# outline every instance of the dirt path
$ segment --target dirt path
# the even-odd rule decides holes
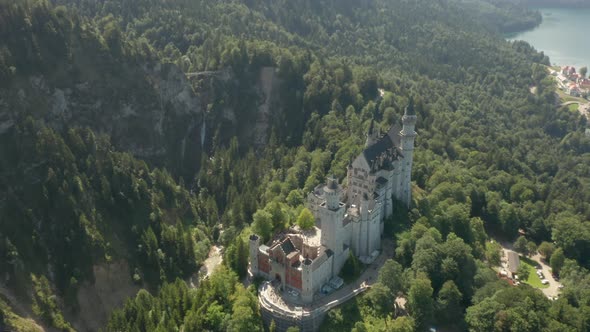
[[[201,271],[204,275],[205,276],[209,276],[215,269],[219,264],[221,264],[223,259],[222,254],[223,247],[221,246],[212,246],[209,253],[208,257],[205,261],[201,269]]]

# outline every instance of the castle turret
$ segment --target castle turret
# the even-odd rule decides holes
[[[325,197],[327,206],[329,210],[335,211],[339,209],[340,201],[340,191],[341,189],[336,178],[333,175],[327,178],[327,183],[324,189]]]
[[[342,246],[343,240],[341,236],[342,228],[342,221],[344,217],[345,209],[345,205],[340,203],[340,198],[341,188],[336,178],[329,176],[323,190],[325,202],[319,206],[318,211],[321,221],[322,232],[321,233],[321,243],[328,248],[332,249],[337,257],[342,250]]]
[[[305,258],[302,263],[302,291],[301,295],[303,302],[307,303],[311,303],[313,299],[313,283],[312,264],[312,260]]]
[[[415,112],[413,99],[410,97],[409,103],[405,110],[404,116],[402,118],[403,128],[400,134],[401,138],[401,148],[403,152],[404,158],[402,162],[402,177],[401,181],[402,185],[401,192],[401,200],[409,207],[411,200],[411,178],[413,158],[414,143],[417,135],[415,131],[415,126],[417,119]]]
[[[250,270],[252,275],[255,276],[259,273],[258,260],[258,252],[260,244],[260,238],[257,234],[252,234],[249,239],[249,248],[250,266]]]
[[[370,220],[371,216],[369,212],[369,197],[367,193],[363,193],[360,202],[360,207],[359,234],[357,234],[358,240],[358,245],[356,255],[361,257],[370,255],[368,251],[369,245]]]

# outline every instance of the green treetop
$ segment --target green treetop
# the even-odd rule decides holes
[[[297,224],[300,228],[305,230],[313,228],[315,225],[315,220],[313,215],[309,209],[305,208],[304,208],[299,215],[296,221]]]

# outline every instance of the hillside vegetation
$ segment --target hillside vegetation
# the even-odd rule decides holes
[[[414,201],[409,211],[400,206],[387,224],[387,236],[396,240],[396,255],[380,273],[380,283],[366,295],[330,313],[323,327],[326,331],[423,330],[433,325],[459,330],[585,331],[589,329],[590,249],[590,140],[584,133],[588,120],[565,108],[555,109],[554,89],[543,68],[550,60],[523,42],[506,42],[500,34],[537,25],[539,14],[507,1],[487,0],[402,1],[398,0],[324,1],[88,0],[0,1],[0,216],[2,281],[36,304],[38,319],[61,329],[77,328],[64,320],[60,311],[75,312],[76,284],[93,282],[92,265],[119,259],[129,260],[133,273],[128,277],[145,288],[112,315],[105,328],[110,331],[222,331],[263,330],[253,286],[246,289],[238,282],[247,274],[246,237],[252,230],[264,237],[295,223],[307,193],[331,172],[342,180],[349,160],[361,151],[368,122],[375,116],[383,130],[398,121],[411,95],[416,101],[418,138],[414,166]],[[522,228],[532,243],[553,242],[565,259],[559,272],[566,287],[560,299],[552,302],[529,286],[511,288],[492,271],[498,253],[488,234],[512,241]],[[188,279],[203,260],[212,240],[226,246],[223,267],[192,290],[180,279]],[[391,301],[399,293],[408,298],[409,317],[395,317]],[[535,96],[528,89],[537,85]]]

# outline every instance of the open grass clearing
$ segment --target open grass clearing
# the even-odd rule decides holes
[[[568,109],[571,111],[578,111],[579,107],[579,104],[570,104],[569,106],[568,104]]]
[[[541,280],[537,274],[536,271],[535,267],[538,263],[526,257],[522,256],[520,256],[520,264],[526,267],[529,271],[529,275],[527,279],[525,280],[521,280],[521,282],[524,282],[535,288],[547,288],[550,286],[548,285],[542,285]]]

